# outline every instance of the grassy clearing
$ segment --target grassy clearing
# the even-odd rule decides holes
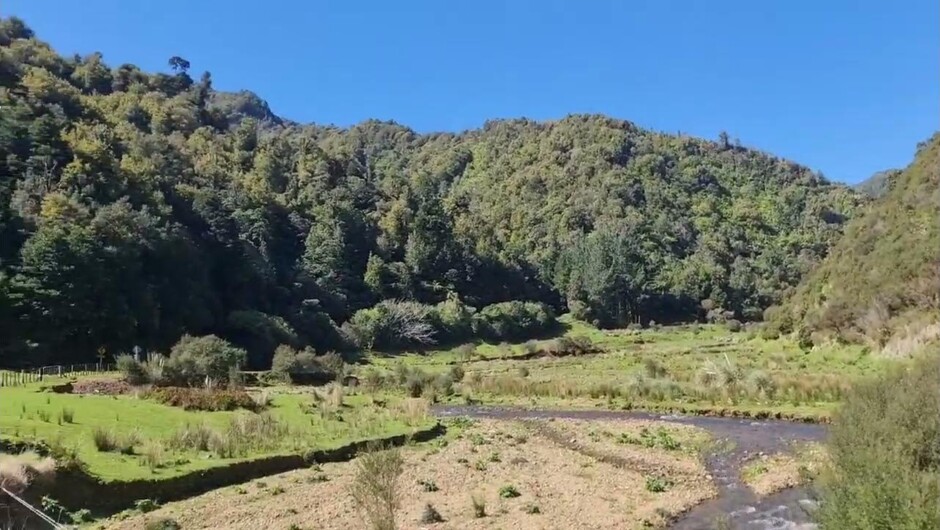
[[[114,396],[60,394],[40,391],[40,384],[0,389],[0,431],[7,438],[23,441],[39,441],[68,448],[75,453],[93,475],[105,480],[126,480],[169,477],[242,460],[277,454],[297,453],[306,449],[336,446],[355,440],[405,433],[430,424],[426,409],[414,404],[403,406],[400,397],[382,396],[383,407],[375,405],[373,397],[358,395],[321,396],[310,389],[289,391],[267,390],[270,403],[263,416],[245,411],[188,411],[131,395]],[[218,433],[221,441],[238,443],[228,454],[222,448],[199,444],[187,446],[174,445],[173,439],[188,428]],[[259,417],[269,418],[263,421],[252,421]],[[266,435],[277,432],[276,438]]]
[[[639,330],[600,330],[564,317],[568,336],[586,338],[603,353],[553,357],[549,356],[523,360],[513,359],[540,348],[551,348],[551,340],[499,345],[485,344],[394,356],[373,355],[371,363],[381,373],[393,373],[406,367],[434,374],[444,373],[460,365],[463,375],[456,400],[469,398],[487,403],[506,403],[537,406],[607,406],[614,408],[681,409],[689,412],[732,411],[753,414],[769,413],[792,417],[828,417],[856,379],[883,371],[888,361],[871,356],[864,347],[838,345],[806,351],[789,339],[764,339],[749,331],[733,333],[721,325],[691,325]]]
[[[578,422],[570,421],[515,422],[460,419],[448,424],[448,437],[401,450],[404,465],[396,486],[401,503],[394,512],[398,528],[417,528],[433,524],[433,528],[452,529],[513,528],[526,529],[557,528],[644,528],[663,525],[670,517],[717,493],[696,457],[688,452],[640,445],[627,448],[636,457],[635,466],[616,466],[603,458],[609,448],[613,455],[627,447],[618,443],[592,456],[565,446],[542,434],[542,426],[588,440],[592,431],[640,433],[644,427],[656,433],[661,426],[673,432],[677,440],[689,443],[704,436],[699,430],[647,422],[609,421]],[[352,484],[361,484],[362,458],[347,463],[327,464],[265,478],[264,489],[251,484],[222,489],[176,503],[170,503],[153,513],[111,518],[108,528],[125,529],[140,528],[144,520],[168,517],[178,521],[184,527],[245,529],[258,527],[259,521],[272,528],[310,528],[337,529],[369,527],[368,521],[349,492]],[[646,469],[658,468],[660,475],[648,476]],[[372,476],[385,476],[374,470]],[[390,491],[386,486],[376,491]]]

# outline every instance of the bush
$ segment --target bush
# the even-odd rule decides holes
[[[342,375],[345,365],[342,357],[335,353],[331,352],[318,357],[314,351],[309,347],[299,351],[287,345],[281,345],[276,349],[272,361],[271,372],[280,382],[288,382],[298,376],[318,376],[324,380],[332,380]]]
[[[828,447],[831,460],[820,479],[822,498],[817,518],[824,530],[846,530],[882,528],[897,530],[930,529],[940,528],[940,364],[940,355],[915,360],[910,366],[898,367],[871,381],[858,384],[834,418]]]
[[[136,509],[142,513],[147,513],[155,510],[159,508],[159,503],[152,499],[142,499],[135,501],[134,505]]]
[[[122,375],[125,381],[132,385],[140,385],[147,384],[151,382],[148,371],[143,363],[137,360],[132,355],[119,355],[115,360],[117,369]]]
[[[656,476],[647,476],[645,486],[648,491],[655,493],[661,493],[666,491],[674,484],[667,478]]]
[[[178,407],[188,410],[213,411],[232,411],[240,408],[255,411],[262,409],[262,405],[243,390],[167,387],[169,388],[156,388],[147,393],[146,397],[166,405]]]
[[[179,530],[183,527],[173,519],[166,517],[162,517],[156,519],[150,520],[145,523],[144,530]]]
[[[421,516],[418,523],[425,524],[433,524],[437,523],[444,522],[444,519],[438,511],[434,508],[432,504],[427,503]]]
[[[468,343],[460,346],[456,349],[459,358],[463,361],[472,361],[476,353],[476,345]]]
[[[434,344],[436,331],[432,325],[429,307],[415,302],[392,300],[385,300],[371,308],[357,311],[348,322],[350,332],[359,346],[367,349],[404,347]]]
[[[208,381],[223,385],[228,382],[231,369],[243,366],[246,360],[246,352],[241,349],[214,335],[195,337],[184,335],[172,349],[169,358],[163,364],[163,376],[160,383],[166,386],[192,386],[203,385]]]
[[[519,340],[529,338],[549,331],[557,326],[557,321],[552,313],[546,305],[533,302],[511,301],[486,306],[474,316],[473,322],[474,335],[491,340]]]
[[[726,321],[726,326],[729,331],[736,333],[741,331],[743,327],[742,323],[738,320],[734,319],[730,319]]]
[[[398,480],[403,471],[404,461],[399,451],[393,449],[372,451],[358,458],[355,477],[350,487],[352,497],[373,530],[393,530],[397,528],[396,517],[401,501]]]
[[[481,497],[475,495],[471,497],[473,513],[475,518],[481,518],[486,517],[486,506],[485,499]]]
[[[519,497],[522,494],[512,485],[504,485],[499,489],[498,493],[501,498],[506,498],[506,499]]]
[[[439,491],[439,489],[435,482],[431,480],[419,480],[418,483],[422,488],[423,491],[428,492],[434,492]]]
[[[431,322],[437,332],[438,341],[451,343],[468,339],[473,336],[473,316],[475,309],[465,304],[454,294],[450,293],[445,301],[434,306],[430,313]]]

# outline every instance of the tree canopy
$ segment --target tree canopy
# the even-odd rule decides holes
[[[367,121],[348,128],[297,124],[273,115],[265,102],[250,92],[216,92],[209,72],[192,79],[193,64],[177,55],[168,60],[169,72],[145,72],[131,64],[108,66],[101,55],[61,57],[17,19],[0,20],[0,327],[0,363],[9,365],[90,359],[101,346],[113,354],[135,346],[165,350],[185,334],[217,334],[249,350],[249,364],[265,365],[279,343],[325,351],[341,347],[346,337],[340,328],[358,312],[390,299],[432,305],[456,298],[474,309],[511,301],[537,301],[607,326],[654,320],[664,322],[705,317],[704,306],[751,319],[782,298],[826,253],[864,198],[800,165],[730,142],[726,133],[716,142],[644,130],[630,123],[596,115],[573,115],[557,121],[499,120],[468,132],[420,134],[393,122]]]

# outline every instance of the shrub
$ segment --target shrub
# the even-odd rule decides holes
[[[449,371],[449,376],[452,382],[458,382],[462,381],[465,375],[464,367],[458,364],[451,367]]]
[[[121,372],[123,379],[128,383],[132,385],[142,385],[152,382],[149,374],[144,364],[130,355],[120,355],[115,359],[117,370]]]
[[[432,524],[437,523],[444,522],[444,519],[438,511],[434,508],[432,504],[427,503],[421,516],[418,523],[425,524]]]
[[[652,378],[660,378],[665,377],[668,373],[665,367],[657,359],[645,358],[643,361],[643,371],[646,376]]]
[[[532,504],[526,504],[522,509],[524,513],[531,514],[538,514],[540,513],[540,509],[538,505]]]
[[[188,410],[213,411],[231,411],[241,408],[254,411],[262,409],[262,405],[243,390],[187,388],[168,387],[166,388],[156,388],[147,393],[146,397],[166,405],[178,407]]]
[[[743,327],[742,323],[738,320],[734,319],[729,319],[726,323],[726,328],[731,332],[740,332]]]
[[[525,339],[549,331],[557,326],[557,321],[551,311],[544,304],[533,302],[511,301],[486,306],[473,316],[473,328],[475,335],[492,340],[512,340]]]
[[[473,314],[475,310],[462,302],[456,294],[450,292],[446,300],[436,305],[430,312],[431,323],[437,331],[437,338],[442,341],[453,342],[465,340],[473,335]]]
[[[50,411],[48,411],[44,409],[38,409],[36,413],[39,420],[49,424],[51,416],[49,412]]]
[[[674,484],[668,478],[657,476],[648,476],[646,479],[645,486],[648,491],[655,493],[661,493],[666,491]]]
[[[456,351],[460,359],[464,361],[469,361],[473,359],[476,354],[476,345],[472,344],[464,344],[459,346]]]
[[[136,509],[142,513],[146,513],[154,511],[160,507],[159,503],[152,499],[140,499],[134,502],[135,509]]]
[[[348,322],[350,332],[359,346],[367,349],[393,347],[402,347],[431,344],[435,343],[436,331],[432,325],[429,307],[415,302],[392,300],[385,300],[371,308],[357,311]]]
[[[404,462],[400,452],[394,449],[372,451],[358,458],[356,473],[350,488],[352,497],[373,530],[393,530],[397,528],[396,515],[401,503],[398,481],[403,469]]]
[[[486,517],[486,506],[485,499],[481,497],[475,495],[471,497],[473,513],[475,518],[481,518]]]
[[[876,528],[890,528],[900,530],[938,528],[940,499],[940,356],[932,355],[916,360],[908,366],[896,367],[875,379],[858,384],[848,395],[843,406],[833,419],[828,447],[831,460],[820,476],[821,501],[817,519],[823,529],[856,530]]]
[[[72,523],[79,524],[91,522],[95,519],[90,510],[86,509],[81,509],[76,511],[71,514]]]
[[[183,527],[173,519],[166,517],[162,517],[156,519],[150,520],[145,523],[144,530],[179,530]]]
[[[238,368],[245,364],[247,353],[215,335],[196,337],[184,335],[171,350],[170,357],[163,363],[161,383],[166,386],[192,386],[203,385],[207,380],[220,384],[226,384],[232,367]]]
[[[319,376],[323,379],[335,379],[343,374],[345,364],[342,357],[334,352],[328,353],[318,357],[310,347],[300,351],[294,349],[287,345],[281,345],[275,351],[272,363],[271,372],[280,382],[290,382],[293,376],[303,375],[308,376]]]
[[[499,489],[498,493],[501,498],[506,498],[506,499],[519,497],[522,494],[512,485],[504,485]]]
[[[422,488],[426,492],[434,492],[439,491],[439,489],[435,482],[431,480],[419,480],[418,483]]]

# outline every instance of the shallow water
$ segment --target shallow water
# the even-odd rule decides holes
[[[730,448],[705,456],[705,466],[715,481],[719,490],[718,496],[697,506],[685,514],[670,527],[677,530],[706,530],[717,528],[760,530],[810,530],[817,527],[810,520],[810,513],[816,505],[809,488],[793,488],[759,499],[740,480],[742,465],[756,454],[770,454],[787,450],[793,442],[824,440],[826,428],[822,425],[771,420],[756,421],[747,419],[661,414],[633,411],[589,410],[530,410],[511,408],[472,406],[436,406],[431,411],[439,417],[463,416],[499,419],[595,419],[602,420],[635,419],[657,420],[692,425],[709,431],[716,439],[731,441]],[[725,526],[717,526],[719,518],[725,520]]]

